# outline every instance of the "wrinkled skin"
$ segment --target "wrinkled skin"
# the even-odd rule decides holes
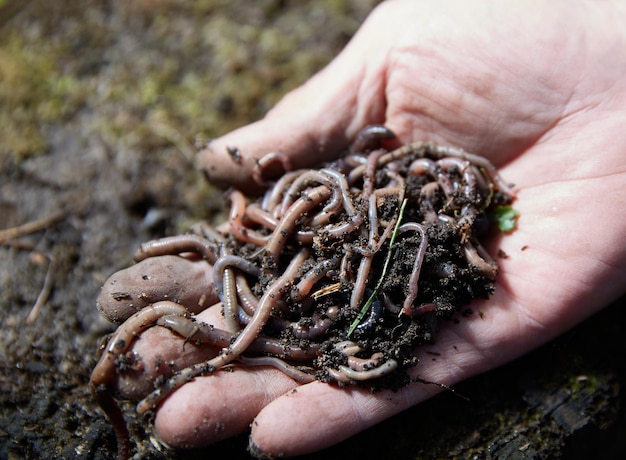
[[[493,255],[499,248],[510,256],[501,260],[496,292],[490,300],[473,303],[473,309],[485,312],[443,327],[434,344],[417,351],[418,357],[427,351],[441,353],[437,360],[423,359],[411,375],[449,385],[501,365],[550,340],[602,308],[623,293],[626,280],[626,223],[622,215],[626,205],[626,55],[626,14],[624,2],[516,1],[398,1],[383,2],[372,14],[348,46],[326,69],[283,99],[264,119],[215,140],[199,157],[199,164],[213,182],[258,192],[250,179],[255,160],[276,149],[290,156],[295,167],[305,167],[336,156],[366,124],[380,123],[394,131],[401,143],[424,139],[482,154],[498,166],[504,179],[517,185],[518,229],[488,247]],[[257,368],[215,373],[182,386],[159,406],[155,420],[157,432],[168,444],[188,447],[205,445],[247,430],[251,423],[251,441],[261,453],[295,455],[322,449],[426,399],[440,390],[431,385],[413,384],[396,392],[384,391],[375,394],[356,388],[343,389],[318,382],[300,386],[274,369]],[[146,374],[124,375],[119,383],[121,391],[136,397],[149,387],[149,375],[170,370],[153,364],[156,357],[175,360],[175,369],[213,354],[215,350],[197,349],[163,328],[151,328],[133,347],[145,364]],[[198,315],[200,320],[222,324],[218,305]],[[243,165],[233,164],[225,147],[236,146],[242,154]],[[133,285],[137,279],[120,271],[117,282]],[[112,304],[106,298],[100,303],[105,312]],[[149,259],[142,265],[148,268],[156,262]],[[211,270],[203,261],[198,270]]]

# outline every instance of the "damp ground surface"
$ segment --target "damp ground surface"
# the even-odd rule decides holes
[[[198,219],[223,220],[223,194],[211,188],[193,168],[194,146],[262,116],[287,91],[303,82],[338,53],[375,2],[363,1],[204,1],[142,0],[134,2],[0,1],[0,230],[43,219],[38,231],[27,231],[0,246],[0,459],[43,458],[114,458],[115,441],[111,427],[91,397],[87,384],[100,338],[114,328],[97,314],[94,301],[107,276],[132,263],[131,257],[141,241],[181,232]],[[511,364],[459,385],[456,390],[469,398],[469,402],[446,392],[312,458],[351,458],[374,455],[405,458],[622,458],[626,449],[622,434],[626,428],[626,342],[625,298],[557,340]],[[247,459],[245,434],[202,451],[182,452],[163,449],[151,438],[146,419],[135,417],[130,406],[126,407],[138,458],[173,459],[213,455]],[[41,293],[47,298],[38,312],[31,311]]]

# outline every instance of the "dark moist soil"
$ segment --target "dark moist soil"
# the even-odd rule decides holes
[[[213,137],[260,117],[285,91],[301,83],[337,53],[370,9],[368,2],[340,1],[283,2],[142,0],[137,2],[9,0],[0,3],[0,228],[8,228],[63,212],[63,217],[49,222],[40,230],[0,244],[0,459],[79,458],[114,459],[115,441],[111,427],[91,397],[87,384],[99,338],[115,328],[98,315],[94,301],[107,276],[132,263],[131,256],[141,241],[181,232],[196,220],[222,218],[223,196],[205,184],[191,166],[195,141]],[[309,459],[389,457],[398,458],[623,458],[626,448],[626,399],[622,390],[626,382],[626,298],[551,343],[517,361],[455,387],[468,401],[446,392]],[[152,442],[144,421],[127,405],[127,415],[139,458],[169,459],[218,457],[247,458],[245,434],[205,450],[189,452],[167,451]],[[44,286],[50,258],[54,260],[50,295],[33,322],[25,321]]]

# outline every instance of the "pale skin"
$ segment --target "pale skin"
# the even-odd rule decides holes
[[[493,255],[500,249],[510,256],[501,260],[495,295],[471,305],[484,313],[444,325],[433,344],[416,351],[418,357],[428,351],[440,353],[436,361],[424,358],[411,372],[412,376],[451,386],[471,376],[499,366],[547,342],[604,307],[625,292],[626,280],[626,78],[626,8],[622,1],[517,1],[395,1],[385,2],[374,11],[345,50],[327,68],[285,98],[261,120],[213,141],[198,161],[212,181],[252,190],[251,169],[265,152],[278,150],[290,157],[294,167],[307,167],[337,155],[366,124],[384,124],[397,134],[400,142],[430,140],[483,155],[497,165],[506,181],[514,183],[520,215],[516,231],[487,246]],[[272,455],[297,455],[319,450],[342,440],[438,393],[440,387],[415,383],[396,392],[347,389],[318,382],[300,386],[275,369],[259,367],[197,378],[173,393],[157,409],[155,422],[158,435],[171,446],[202,447],[251,428],[251,441],[259,451]],[[163,328],[155,327],[145,333],[133,348],[146,364],[158,357],[177,360],[174,369],[213,355],[217,350],[198,349]],[[146,376],[125,376],[120,383],[122,392],[137,398],[152,388]],[[221,325],[219,305],[200,313],[199,319]],[[243,165],[234,164],[225,147],[236,146],[242,154]],[[208,263],[184,261],[194,273],[209,273]],[[133,284],[132,277],[120,271],[119,282]]]

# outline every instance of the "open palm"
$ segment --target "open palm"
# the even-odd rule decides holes
[[[502,251],[496,293],[487,301],[476,301],[471,308],[482,311],[456,324],[444,324],[434,343],[416,352],[439,352],[438,360],[423,359],[410,374],[448,386],[516,358],[561,333],[603,307],[625,291],[626,281],[626,109],[625,8],[618,2],[541,2],[388,1],[375,11],[340,56],[305,85],[287,96],[262,120],[217,139],[198,158],[210,181],[252,189],[250,175],[256,160],[266,152],[278,150],[290,156],[295,167],[311,166],[338,154],[364,125],[383,123],[397,134],[399,142],[430,140],[486,156],[499,167],[506,181],[514,182],[520,214],[517,230],[488,247],[492,254]],[[292,455],[318,450],[346,438],[435,394],[439,387],[415,383],[399,390],[374,393],[356,388],[344,389],[318,382],[300,386],[275,369],[255,368],[197,378],[171,395],[157,410],[156,429],[169,444],[189,447],[209,444],[252,427],[252,442],[261,453]],[[152,328],[134,348],[145,359],[182,357],[176,367],[213,352],[180,346],[181,340],[163,328]],[[198,317],[218,325],[222,321],[215,306]],[[225,147],[236,146],[242,154],[243,165],[233,164]]]

